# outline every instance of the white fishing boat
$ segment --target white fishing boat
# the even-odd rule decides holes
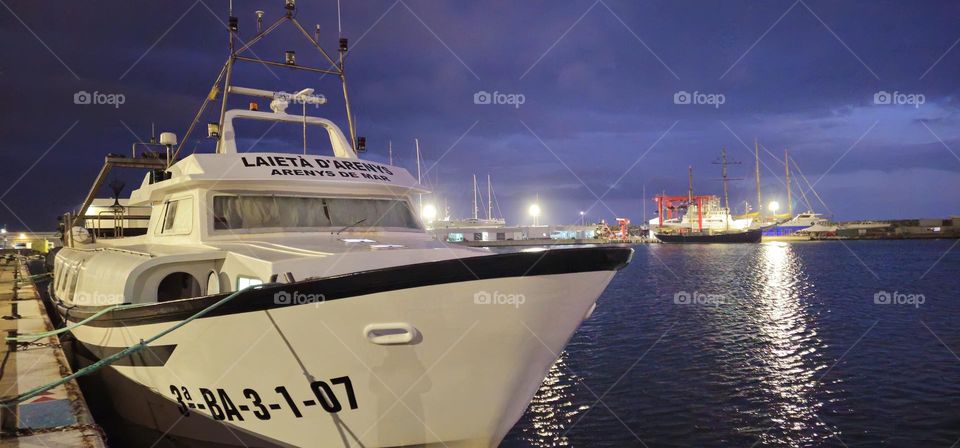
[[[185,445],[209,446],[386,447],[414,446],[495,447],[522,415],[546,374],[616,272],[631,260],[631,248],[596,247],[497,254],[484,250],[448,245],[429,235],[415,209],[415,196],[425,191],[405,169],[358,158],[362,139],[356,138],[344,82],[350,140],[331,119],[285,112],[289,103],[322,104],[324,99],[307,88],[293,95],[232,85],[231,76],[237,61],[331,73],[344,81],[343,61],[348,42],[341,40],[338,60],[334,61],[296,20],[290,0],[286,14],[235,50],[236,18],[230,17],[231,53],[217,82],[222,104],[219,121],[207,127],[216,144],[216,152],[177,157],[184,143],[167,132],[160,139],[166,150],[149,157],[108,157],[107,167],[134,166],[150,170],[124,204],[151,210],[145,234],[103,239],[81,226],[88,200],[77,218],[67,215],[66,246],[56,255],[52,292],[58,309],[89,357],[102,360],[149,340],[148,346],[103,368],[107,398],[123,418]],[[238,152],[237,123],[248,121],[301,125],[325,130],[331,154],[308,153],[304,130],[304,153]],[[331,62],[332,69],[307,68],[290,59],[278,64],[246,54],[248,47],[287,21],[293,25]],[[226,102],[231,94],[270,100],[271,111],[229,109]],[[95,197],[103,172],[89,195]]]

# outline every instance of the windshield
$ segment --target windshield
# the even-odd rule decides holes
[[[355,226],[360,229],[372,228],[392,228],[415,229],[420,228],[406,201],[398,199],[340,198],[283,196],[263,195],[250,196],[218,195],[213,198],[214,230],[249,229],[294,229],[317,228],[340,228]]]

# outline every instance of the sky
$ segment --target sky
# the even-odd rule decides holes
[[[693,168],[695,194],[722,194],[718,159],[724,147],[731,161],[730,202],[736,213],[756,197],[753,178],[755,138],[760,144],[763,199],[786,203],[783,156],[786,149],[794,162],[793,208],[827,214],[837,220],[947,217],[960,214],[960,135],[957,80],[960,76],[960,2],[828,1],[516,1],[356,0],[342,3],[341,31],[351,41],[346,70],[352,108],[369,150],[361,157],[386,163],[391,142],[395,163],[415,173],[414,138],[420,140],[425,182],[437,193],[425,199],[449,206],[454,218],[472,215],[472,174],[493,179],[498,214],[511,223],[530,223],[527,208],[539,197],[543,223],[577,223],[583,210],[588,220],[653,217],[655,193],[686,194],[688,166]],[[132,142],[149,140],[151,125],[182,136],[227,58],[227,0],[145,2],[100,1],[44,3],[0,0],[0,137],[0,224],[12,229],[50,230],[56,217],[79,206],[108,153],[129,154]],[[311,112],[346,126],[340,83],[336,79],[243,62],[237,65],[235,85],[293,92],[310,86],[330,100]],[[337,1],[299,1],[297,17],[309,30],[319,23],[321,44],[334,53],[338,36]],[[322,65],[323,61],[290,26],[251,48],[259,58],[280,61],[284,50],[295,50],[300,64]],[[283,14],[282,1],[233,1],[244,42],[256,34],[255,10],[264,9],[266,24]],[[255,149],[267,152],[298,132],[289,128],[265,135]],[[96,93],[109,104],[75,104],[81,92]],[[192,151],[210,151],[211,141],[194,138],[185,146]],[[250,143],[261,133],[250,128]],[[140,180],[129,178],[127,192]]]

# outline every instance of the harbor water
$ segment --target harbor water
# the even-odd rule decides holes
[[[950,252],[957,240],[928,241],[845,241],[746,245],[638,245],[634,262],[618,275],[602,297],[594,314],[577,332],[526,413],[505,440],[503,446],[676,447],[826,446],[849,447],[903,446],[952,447],[960,438],[960,330],[954,318],[960,310],[960,251]]]

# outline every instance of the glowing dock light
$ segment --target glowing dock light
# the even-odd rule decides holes
[[[534,225],[539,225],[538,223],[538,219],[541,213],[541,209],[539,205],[535,203],[535,204],[530,205],[528,212],[534,219]]]
[[[437,210],[435,206],[431,204],[425,204],[421,211],[421,216],[424,221],[429,222],[433,222],[436,218],[437,214]]]
[[[780,207],[780,204],[776,201],[771,201],[768,205],[768,209],[773,213],[775,214]]]

